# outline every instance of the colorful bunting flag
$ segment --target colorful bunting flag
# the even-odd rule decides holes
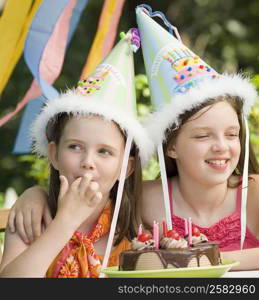
[[[101,16],[98,25],[97,33],[96,35],[85,65],[81,75],[81,79],[85,78],[91,74],[91,73],[104,57],[109,53],[113,46],[115,41],[117,30],[118,25],[122,10],[125,0],[105,0],[102,10]]]
[[[43,0],[25,0],[21,1],[17,0],[8,0],[5,5],[3,12],[0,18],[0,84],[0,95],[5,87],[23,51],[24,47],[24,42],[26,38],[30,25],[34,16]]]

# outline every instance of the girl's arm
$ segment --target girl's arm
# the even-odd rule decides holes
[[[258,270],[259,268],[259,259],[258,261],[259,253],[259,248],[252,248],[248,249],[231,251],[221,252],[221,258],[224,259],[229,259],[237,261],[241,262],[240,263],[240,264],[232,269],[230,270]]]
[[[38,237],[39,237],[42,231],[52,220],[49,208],[47,202],[47,193],[41,188],[37,186],[25,190],[21,196],[17,200],[13,206],[10,212],[8,221],[8,225],[10,232],[14,233],[16,231],[22,240],[26,243],[30,243],[34,241]]]
[[[5,236],[5,245],[4,252],[0,267],[0,277],[19,277],[23,278],[30,277],[44,277],[49,266],[54,259],[71,237],[73,233],[73,227],[62,218],[55,218],[49,225],[44,233],[34,242],[29,246],[22,241],[17,233],[11,233],[7,229]]]
[[[58,205],[58,210],[56,216],[39,238],[29,246],[23,243],[17,233],[11,233],[7,229],[4,252],[0,267],[0,277],[44,277],[49,266],[56,256],[62,249],[69,240],[77,228],[96,211],[97,207],[104,206],[103,201],[101,203],[101,193],[97,191],[98,185],[96,182],[94,188],[89,177],[85,176],[81,179],[80,177],[72,183],[70,187],[64,177],[61,181],[61,187]]]

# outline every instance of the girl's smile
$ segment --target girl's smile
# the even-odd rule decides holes
[[[208,159],[204,161],[211,167],[216,170],[223,171],[227,168],[227,164],[229,160],[230,159],[217,158],[213,158],[215,159]]]

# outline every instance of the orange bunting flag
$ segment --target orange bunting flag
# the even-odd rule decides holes
[[[81,79],[85,78],[90,75],[95,68],[108,53],[109,53],[113,46],[116,37],[116,33],[118,25],[122,10],[125,0],[105,0],[102,11],[98,26],[97,34],[96,35],[85,65],[81,75]]]

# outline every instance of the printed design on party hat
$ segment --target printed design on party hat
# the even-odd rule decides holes
[[[172,79],[174,83],[173,93],[185,93],[192,87],[196,86],[201,81],[206,78],[210,79],[214,79],[220,76],[214,69],[200,59],[200,57],[195,54],[189,49],[183,45],[180,47],[176,47],[173,43],[162,48],[158,53],[155,58],[151,68],[151,78],[158,75],[161,64],[165,61],[169,63],[172,70],[175,74]]]
[[[89,95],[93,94],[96,90],[100,90],[102,84],[105,78],[108,74],[108,71],[105,71],[105,72],[88,77],[88,78],[78,82],[78,85],[76,89],[78,91],[83,95]]]
[[[185,48],[176,48],[166,54],[164,57],[171,65],[171,67],[178,73],[172,78],[176,81],[175,93],[184,93],[188,91],[188,89],[195,86],[202,80],[206,77],[213,79],[217,78],[220,76],[215,70],[205,63],[196,55],[191,52],[188,48],[184,47]]]
[[[195,54],[190,50],[183,46],[181,49],[180,47],[176,48],[174,43],[171,43],[161,48],[158,53],[157,53],[151,68],[151,77],[158,75],[159,69],[161,65],[165,58],[169,63],[171,63],[174,70],[178,72],[179,67],[177,61],[183,58],[185,58],[195,56]]]
[[[83,95],[91,95],[96,91],[101,89],[102,85],[107,77],[108,77],[109,74],[111,77],[112,82],[116,84],[116,85],[120,85],[120,84],[124,86],[126,85],[122,75],[120,73],[115,67],[109,64],[100,64],[96,69],[95,73],[87,78],[78,82],[78,87],[77,85],[76,91],[77,91]]]
[[[124,79],[122,75],[119,70],[115,67],[109,64],[101,64],[97,69],[97,71],[102,70],[106,70],[111,77],[112,81],[117,85],[121,85],[126,86],[126,84]]]

